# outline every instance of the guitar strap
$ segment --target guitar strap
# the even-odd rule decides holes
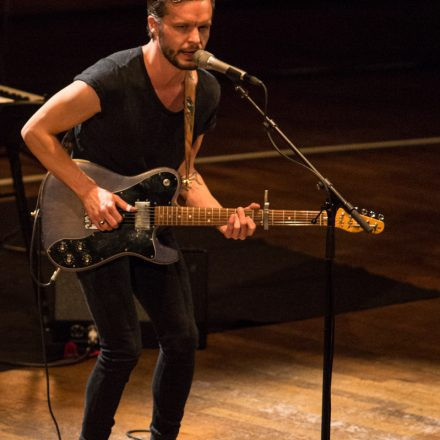
[[[73,128],[72,128],[66,132],[63,137],[61,141],[61,144],[68,154],[71,155],[73,150],[76,145],[76,141]]]
[[[187,191],[191,185],[190,172],[190,168],[191,152],[193,141],[194,123],[196,86],[197,82],[196,72],[192,70],[188,70],[185,75],[184,112],[184,123],[185,145],[185,176],[182,177],[182,183]]]

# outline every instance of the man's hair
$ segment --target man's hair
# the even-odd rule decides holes
[[[185,1],[198,1],[196,0],[147,0],[147,8],[148,14],[154,17],[159,22],[167,13],[166,7],[168,3],[172,3],[176,4]],[[213,11],[215,7],[215,0],[210,0],[212,5]],[[148,31],[151,38],[151,33],[149,29]]]

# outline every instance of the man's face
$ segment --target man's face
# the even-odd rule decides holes
[[[192,70],[197,67],[193,60],[193,55],[197,50],[205,48],[209,38],[212,19],[212,5],[210,0],[192,0],[179,3],[168,3],[167,8],[167,13],[158,24],[158,43],[164,55],[171,64],[180,69],[185,70]]]

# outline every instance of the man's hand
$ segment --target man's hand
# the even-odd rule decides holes
[[[239,239],[243,240],[247,237],[251,236],[255,233],[256,226],[254,222],[251,217],[245,215],[245,210],[255,209],[259,209],[260,205],[256,203],[251,203],[250,205],[244,208],[241,207],[237,208],[236,213],[231,215],[228,221],[227,225],[222,226],[218,228],[223,234],[226,238],[231,238],[235,240]]]
[[[134,212],[135,208],[126,202],[117,195],[97,186],[95,186],[85,194],[82,199],[85,209],[92,223],[101,231],[109,231],[118,227],[120,222],[122,221],[122,217],[117,208],[118,207],[128,212]]]

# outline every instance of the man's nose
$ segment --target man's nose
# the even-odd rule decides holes
[[[198,46],[201,42],[200,32],[198,28],[199,27],[193,27],[189,34],[188,39],[188,41],[194,44],[198,44]]]

